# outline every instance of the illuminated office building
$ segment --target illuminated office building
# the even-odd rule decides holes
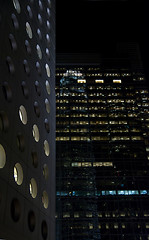
[[[149,135],[149,96],[140,60],[137,56],[136,49],[133,45],[127,45],[127,48],[121,46],[121,54],[127,49],[128,53],[127,57],[116,59],[103,60],[99,59],[99,63],[87,62],[85,57],[84,63],[73,60],[73,54],[70,61],[64,55],[62,61],[57,60],[56,83],[56,99],[57,105],[56,109],[57,129],[56,127],[57,166],[57,240],[86,240],[84,239],[93,240],[97,239],[106,240],[118,240],[122,239],[145,240],[149,239]]]
[[[2,0],[0,10],[0,109],[0,239],[15,240],[19,239],[24,240],[39,239],[37,240],[55,239],[55,78],[55,0],[27,0],[29,1],[14,0],[6,1]]]

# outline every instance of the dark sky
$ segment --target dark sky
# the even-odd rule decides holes
[[[110,0],[105,1],[101,1],[70,0],[57,0],[56,5],[56,46],[57,52],[94,52],[103,53],[106,55],[111,55],[115,51],[115,47],[118,42],[125,42],[136,41],[139,43],[145,68],[148,73],[148,65],[147,58],[149,53],[149,49],[148,45],[149,41],[148,33],[149,25],[148,9],[147,0],[132,0],[114,1]]]

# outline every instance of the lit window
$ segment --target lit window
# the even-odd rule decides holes
[[[70,217],[70,213],[66,212],[64,213],[63,214],[63,218],[65,218]]]
[[[121,80],[119,79],[115,79],[117,80],[113,80],[113,83],[121,83]]]
[[[104,83],[104,80],[100,79],[96,79],[95,82],[96,83]]]
[[[80,83],[86,83],[86,80],[84,79],[78,79],[77,82]]]

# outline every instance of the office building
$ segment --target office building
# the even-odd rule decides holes
[[[140,59],[137,44],[120,44],[118,48],[118,53],[116,57],[112,59],[105,59],[101,57],[90,60],[89,55],[81,56],[74,55],[70,56],[63,55],[57,58],[56,83],[56,126],[57,170],[56,174],[57,178],[57,240],[93,240],[97,239],[106,240],[145,240],[149,239],[149,142],[148,138],[149,130],[149,97],[148,90]]]
[[[37,240],[55,239],[55,78],[55,0],[30,0],[26,1],[16,0],[6,1],[2,0],[0,10],[0,95],[0,239],[14,240],[39,239]]]

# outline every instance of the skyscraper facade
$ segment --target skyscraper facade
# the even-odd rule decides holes
[[[22,1],[16,0],[6,1],[2,0],[0,10],[0,103],[0,239],[20,239],[24,240],[35,239],[43,240],[50,239],[55,239],[55,77],[55,0],[43,0],[34,0]]]
[[[148,204],[149,198],[149,143],[148,139],[149,119],[149,96],[145,78],[139,56],[136,53],[137,47],[133,45],[129,44],[126,49],[124,45],[120,45],[121,53],[118,58],[105,60],[99,58],[98,63],[92,61],[86,62],[87,56],[82,60],[75,61],[72,55],[69,60],[63,56],[63,61],[58,61],[56,73],[56,101],[57,105],[56,109],[57,129],[56,127],[57,168],[57,239],[76,239],[83,240],[88,239],[93,240],[97,239],[108,240],[132,239],[139,240],[149,239],[149,208]]]

